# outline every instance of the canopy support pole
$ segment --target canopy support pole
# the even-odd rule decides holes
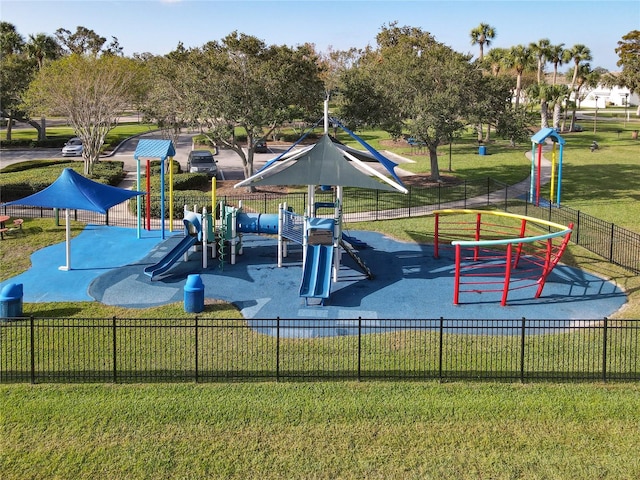
[[[70,242],[71,238],[70,225],[70,211],[67,207],[65,217],[66,224],[65,228],[66,236],[66,266],[59,266],[59,270],[63,271],[67,271],[71,270],[70,253]]]

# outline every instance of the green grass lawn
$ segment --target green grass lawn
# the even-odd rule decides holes
[[[529,385],[356,382],[330,383],[276,383],[205,385],[132,385],[0,386],[3,402],[0,432],[0,466],[6,479],[41,478],[98,478],[121,479],[154,478],[295,478],[464,479],[468,478],[521,479],[634,479],[640,477],[640,432],[637,414],[640,404],[640,391],[637,385]]]
[[[289,383],[106,385],[0,385],[0,470],[6,479],[41,478],[347,478],[458,479],[463,478],[522,479],[640,479],[640,386],[636,384],[528,384],[400,382],[293,382]],[[623,122],[598,123],[599,152],[588,152],[593,135],[584,121],[585,132],[567,135],[563,200],[568,206],[640,232],[640,216],[637,193],[640,185],[640,142],[630,141],[631,124],[618,136]],[[471,141],[453,146],[453,174],[465,177],[491,176],[509,183],[527,177],[529,164],[523,154],[530,145],[513,149],[499,142],[488,145],[490,155],[481,159]],[[64,238],[63,228],[53,226],[51,220],[29,220],[24,227],[42,235],[16,236],[11,250],[3,243],[0,279],[8,279],[28,267],[29,252]],[[640,279],[573,245],[562,260],[618,282],[629,294],[629,302],[618,318],[640,318]],[[139,312],[87,302],[79,304],[40,304],[27,306],[34,315],[49,316],[52,312],[71,317],[140,316],[162,318],[182,315],[179,304]],[[422,219],[409,219],[349,226],[354,229],[373,228],[406,240],[427,238]],[[208,307],[208,314],[222,318],[238,318],[234,308],[221,304]],[[448,148],[442,147],[440,169],[448,175]],[[428,159],[417,157],[412,171],[424,171]],[[74,234],[83,226],[74,224]]]

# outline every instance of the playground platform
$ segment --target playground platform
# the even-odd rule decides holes
[[[432,319],[442,317],[446,319],[545,319],[598,320],[611,315],[626,303],[626,294],[615,284],[575,268],[558,264],[548,279],[541,298],[534,300],[531,288],[510,292],[507,306],[500,306],[501,292],[468,293],[460,297],[461,305],[453,306],[454,259],[445,255],[436,260],[431,246],[397,241],[375,232],[358,231],[348,233],[369,246],[357,252],[374,274],[370,281],[347,254],[343,256],[338,282],[331,285],[331,293],[322,306],[306,305],[299,292],[302,275],[302,248],[292,246],[282,268],[278,268],[276,240],[269,236],[248,234],[243,237],[244,253],[233,266],[210,258],[206,271],[201,267],[201,252],[190,251],[188,261],[180,261],[163,275],[152,281],[144,272],[144,268],[156,262],[158,257],[182,239],[182,235],[171,235],[162,242],[158,232],[143,232],[143,238],[137,239],[135,229],[89,225],[81,234],[73,239],[74,269],[66,272],[57,269],[64,259],[64,243],[51,246],[34,253],[31,267],[27,272],[1,283],[0,288],[9,283],[23,283],[25,314],[29,315],[29,302],[86,301],[95,300],[106,304],[134,308],[143,308],[183,301],[183,288],[189,274],[200,273],[205,287],[205,297],[230,302],[238,308],[246,319],[280,318],[301,321],[312,328],[314,319],[332,319],[338,322],[351,319]]]

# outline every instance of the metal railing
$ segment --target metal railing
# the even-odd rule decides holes
[[[408,194],[359,189],[346,189],[343,211],[345,222],[373,221],[421,216],[441,208],[496,208],[506,211],[535,217],[566,225],[573,223],[575,228],[570,242],[577,244],[609,261],[634,273],[640,273],[640,233],[634,232],[568,207],[554,205],[550,202],[540,202],[545,206],[536,206],[529,202],[528,190],[517,185],[513,187],[488,178],[480,181],[466,181],[457,186],[410,187]],[[263,213],[277,213],[279,203],[286,202],[296,212],[306,211],[307,193],[286,193],[241,194],[218,197],[230,205],[238,205],[241,200],[245,209]],[[107,215],[84,211],[74,211],[73,219],[90,223],[135,227],[138,221],[126,202],[111,209]],[[58,214],[52,209],[3,206],[3,213],[11,216],[51,218]],[[181,212],[183,205],[197,205],[211,209],[210,200],[204,195],[200,197],[185,196],[177,193],[174,202],[174,212]],[[332,192],[317,192],[316,202],[332,201]],[[179,219],[174,222],[174,228],[179,232],[182,227]],[[153,198],[153,204],[159,203],[159,198]]]
[[[362,380],[487,380],[531,382],[540,381],[636,381],[640,379],[640,320],[613,321],[608,319],[583,321],[518,319],[510,320],[428,319],[402,320],[318,320],[313,325],[320,336],[305,339],[306,327],[298,320],[275,319],[263,320],[222,320],[195,317],[191,319],[92,319],[28,318],[0,323],[0,383],[103,382],[184,382],[329,380],[333,379]]]

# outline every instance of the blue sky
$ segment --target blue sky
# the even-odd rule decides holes
[[[37,33],[53,34],[60,27],[74,32],[77,26],[84,26],[107,38],[117,37],[126,55],[145,52],[165,54],[175,49],[180,40],[187,47],[198,47],[211,40],[219,40],[234,30],[257,37],[269,44],[285,44],[293,46],[307,42],[314,43],[318,51],[375,45],[375,38],[382,25],[395,21],[400,25],[415,26],[431,33],[438,40],[461,52],[477,55],[478,48],[470,44],[469,31],[481,23],[488,23],[496,29],[497,34],[491,46],[507,48],[519,44],[528,44],[547,37],[554,44],[564,43],[566,47],[584,43],[591,49],[593,57],[591,65],[617,71],[615,49],[622,36],[632,30],[640,29],[640,0],[604,1],[600,0],[540,1],[385,0],[288,0],[74,0],[0,0],[0,18],[15,25],[22,37]]]

